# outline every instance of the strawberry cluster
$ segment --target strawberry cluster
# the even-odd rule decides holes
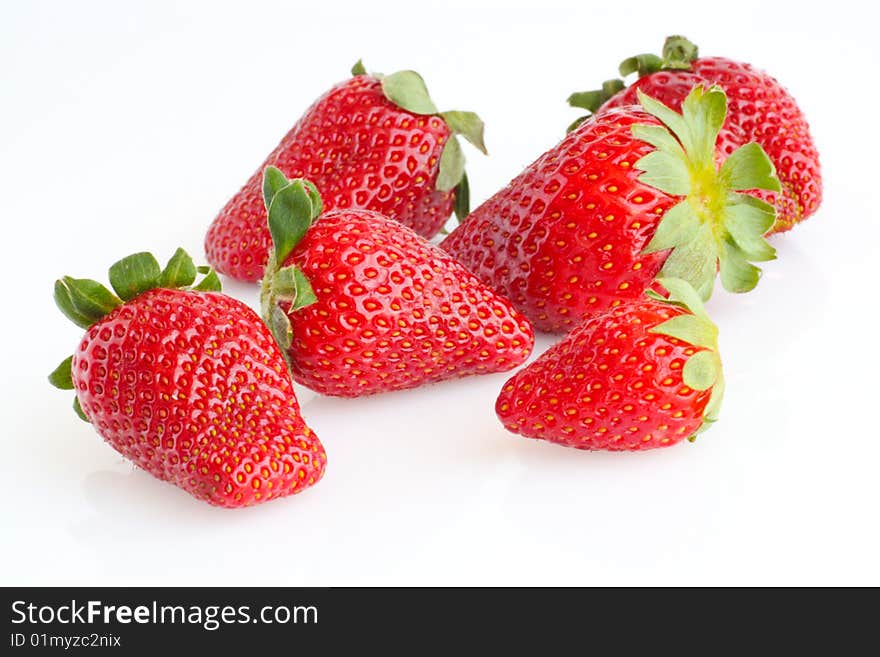
[[[534,347],[534,329],[567,335],[505,384],[495,404],[498,418],[512,432],[581,449],[644,450],[692,439],[717,420],[724,388],[717,329],[704,308],[718,277],[726,290],[745,293],[759,283],[759,264],[777,255],[765,236],[788,229],[814,212],[821,201],[821,174],[807,124],[794,100],[775,80],[748,65],[719,58],[700,58],[692,42],[670,36],[661,56],[641,55],[623,61],[620,75],[639,74],[634,84],[609,79],[600,90],[573,94],[569,103],[592,112],[572,124],[566,137],[473,212],[468,212],[469,190],[459,135],[485,153],[482,122],[474,112],[438,110],[417,73],[368,74],[359,61],[349,78],[317,100],[216,218],[206,236],[207,258],[222,275],[260,282],[261,314],[222,293],[215,269],[199,266],[180,248],[163,268],[149,252],[131,255],[110,266],[110,289],[95,280],[63,277],[55,285],[55,302],[68,318],[86,331],[73,353],[49,377],[55,387],[75,390],[74,409],[117,451],[151,474],[217,506],[241,507],[304,491],[321,479],[327,465],[324,447],[302,417],[292,384],[296,382],[322,394],[353,397],[409,388],[457,377],[513,370],[525,362]],[[427,241],[439,232],[454,211],[462,222],[438,245]]]

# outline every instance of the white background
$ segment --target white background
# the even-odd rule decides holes
[[[273,3],[4,2],[0,11],[0,216],[3,318],[0,584],[290,584],[880,584],[877,287],[880,223],[877,211],[877,20],[861,2],[791,3],[554,2],[350,3]],[[107,266],[123,255],[146,248],[164,260],[181,244],[201,261],[203,234],[211,219],[316,96],[344,77],[358,56],[373,70],[419,69],[441,109],[476,109],[487,122],[488,159],[468,149],[473,196],[480,203],[557,140],[577,113],[563,102],[570,91],[597,87],[628,54],[658,51],[665,34],[687,34],[707,53],[741,58],[770,71],[792,90],[809,117],[823,158],[826,201],[817,215],[789,234],[772,240],[780,253],[755,292],[740,298],[718,293],[709,307],[721,328],[728,389],[722,421],[695,443],[643,454],[584,453],[507,434],[493,414],[494,399],[507,375],[487,376],[354,401],[322,398],[300,389],[304,415],[326,445],[330,460],[325,480],[304,494],[243,511],[212,509],[126,463],[70,411],[71,393],[52,390],[44,378],[74,347],[81,333],[55,309],[51,282],[62,274],[105,280]],[[228,284],[228,292],[253,304],[257,293],[246,285]]]

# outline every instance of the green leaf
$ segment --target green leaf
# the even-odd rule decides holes
[[[364,75],[367,73],[361,58],[351,67],[351,75],[354,76]]]
[[[77,397],[74,397],[73,406],[74,411],[80,419],[90,424],[90,421],[84,412]]]
[[[670,64],[684,65],[684,67],[689,67],[689,64],[698,57],[698,47],[693,43],[683,36],[674,35],[666,38],[662,51],[662,57],[664,61],[664,68],[670,68]]]
[[[717,86],[711,87],[707,90],[698,84],[687,96],[682,104],[682,116],[687,130],[690,136],[688,151],[689,156],[697,162],[714,168],[715,147],[718,135],[726,117],[727,109],[727,97],[723,90]]]
[[[606,97],[606,101],[626,87],[625,82],[618,78],[603,81],[601,89],[602,94]]]
[[[72,360],[72,355],[63,360],[57,367],[48,377],[50,384],[57,388],[64,390],[69,390],[74,389],[74,385],[72,381],[72,374],[71,370]]]
[[[724,225],[732,238],[741,249],[749,260],[761,262],[775,259],[776,251],[767,241],[764,236],[775,223],[776,211],[774,207],[763,201],[749,195],[732,193],[729,198],[726,209]]]
[[[210,272],[212,268],[210,266],[206,265],[200,265],[196,267],[196,269],[197,273],[202,274],[206,274]]]
[[[711,295],[717,270],[718,256],[718,248],[710,226],[703,224],[692,241],[677,247],[670,254],[661,270],[661,276],[668,277],[680,278],[688,282],[704,300],[708,299]]]
[[[569,133],[575,130],[588,119],[591,118],[588,116],[584,116],[576,119],[566,128],[566,133]]]
[[[723,374],[723,371],[719,370],[718,378],[713,386],[709,401],[704,409],[703,416],[703,421],[695,435],[688,439],[693,442],[697,436],[711,428],[718,420],[726,386]]]
[[[721,404],[723,399],[726,388],[726,383],[723,376],[723,372],[719,371],[719,375],[716,381],[709,401],[704,410],[704,422],[711,424],[717,421],[719,417]]]
[[[465,171],[459,183],[455,188],[455,195],[454,210],[456,218],[460,222],[464,220],[469,213],[470,198],[468,177]]]
[[[279,269],[274,275],[272,282],[272,292],[277,297],[285,300],[290,301],[296,298],[297,290],[295,272],[298,268],[294,265]]]
[[[222,284],[216,272],[212,268],[199,283],[192,288],[194,291],[209,292],[220,292],[222,289]]]
[[[467,111],[454,111],[443,112],[441,115],[453,133],[461,135],[484,154],[488,154],[484,142],[484,123],[476,113]]]
[[[61,311],[76,324],[83,328],[87,328],[94,324],[120,305],[122,301],[114,295],[101,284],[91,279],[76,279],[66,276],[55,282],[55,301]]]
[[[720,270],[722,285],[728,291],[736,293],[743,293],[754,289],[760,278],[761,270],[748,262],[740,248],[733,244],[725,243],[720,260]]]
[[[289,318],[283,309],[277,305],[273,305],[271,311],[271,315],[268,319],[268,325],[272,333],[284,353],[290,348],[292,341],[292,327]]]
[[[705,390],[709,388],[716,382],[719,373],[720,365],[717,355],[714,351],[706,350],[692,355],[685,363],[682,373],[684,383],[691,388],[695,390]]]
[[[681,143],[685,150],[690,153],[693,149],[690,139],[690,131],[684,121],[682,116],[662,103],[645,94],[641,90],[637,90],[637,95],[640,103],[645,111],[659,120],[671,130]]]
[[[109,270],[109,278],[111,285],[120,298],[127,301],[148,290],[155,288],[158,284],[161,271],[159,263],[152,254],[145,252],[139,252],[123,258],[112,265]]]
[[[281,265],[293,249],[302,238],[311,225],[313,218],[313,206],[308,189],[301,180],[295,180],[275,194],[268,209],[268,223],[275,249],[277,261]]]
[[[752,142],[737,149],[727,157],[721,168],[721,177],[723,182],[728,185],[731,190],[741,191],[755,189],[760,189],[772,191],[781,191],[781,185],[776,173],[775,166],[759,144]]]
[[[265,169],[263,175],[262,193],[265,207],[268,209],[276,193],[291,183],[284,174],[277,167],[269,165]]]
[[[686,161],[679,157],[660,150],[654,150],[642,157],[635,163],[635,167],[644,172],[639,176],[638,181],[674,196],[685,196],[691,191],[691,180]]]
[[[71,298],[69,289],[62,280],[56,280],[54,287],[54,299],[57,306],[62,312],[67,317],[75,324],[82,328],[88,328],[97,320],[82,313],[75,307]]]
[[[694,291],[686,282],[675,279],[664,278],[657,281],[670,292],[670,302],[679,303],[692,310],[696,314],[685,314],[679,315],[653,328],[651,332],[671,336],[695,346],[705,347],[707,350],[692,355],[685,364],[682,374],[684,383],[695,390],[706,390],[712,387],[712,392],[704,412],[703,423],[697,433],[704,431],[717,419],[724,390],[724,382],[721,361],[717,346],[718,329],[705,312],[701,301]]]
[[[687,157],[681,145],[669,131],[669,130],[662,126],[640,124],[632,125],[631,131],[633,136],[653,146],[657,149],[680,158],[685,162]]]
[[[600,90],[590,90],[592,91],[575,92],[568,97],[567,101],[570,106],[587,110],[594,114],[605,101],[604,96]]]
[[[197,274],[197,270],[192,259],[184,249],[178,248],[168,262],[166,266],[162,271],[159,277],[157,285],[159,287],[173,289],[187,287],[193,283]]]
[[[287,301],[291,304],[291,310],[298,310],[316,302],[316,296],[307,277],[298,266],[293,265],[279,269],[275,274],[272,283],[272,294],[274,299],[281,299]]]
[[[638,72],[639,78],[660,70],[663,66],[663,60],[655,54],[645,53],[625,59],[619,66],[619,72],[621,76],[625,77],[631,73]]]
[[[625,87],[624,81],[619,79],[612,79],[604,81],[601,89],[574,93],[569,96],[568,101],[569,105],[575,107],[582,108],[594,113],[606,102]]]
[[[680,314],[649,330],[649,332],[665,335],[676,338],[691,345],[710,348],[714,348],[717,337],[714,327],[695,315],[689,314]]]
[[[311,215],[313,221],[318,218],[323,211],[323,202],[318,189],[314,183],[306,179],[301,179],[306,189],[306,191],[312,204],[312,211]]]
[[[386,98],[400,107],[415,114],[430,115],[439,112],[428,94],[424,80],[417,72],[406,70],[394,73],[383,78],[381,82],[383,92]]]
[[[294,273],[297,291],[296,297],[292,303],[291,310],[294,311],[304,308],[316,302],[317,298],[311,285],[309,280],[299,268],[295,266]]]
[[[643,251],[644,254],[656,252],[676,247],[690,242],[696,235],[700,227],[700,221],[694,212],[692,204],[687,200],[683,200],[668,210],[663,216],[650,242]]]
[[[694,288],[686,280],[669,277],[662,277],[655,280],[669,293],[669,300],[661,299],[670,303],[674,303],[685,308],[701,319],[711,323],[711,320],[706,311],[702,300]],[[717,326],[715,330],[717,334]]]
[[[459,183],[464,175],[465,171],[465,159],[457,138],[451,135],[444,148],[440,158],[436,187],[438,191],[447,192],[453,190]]]

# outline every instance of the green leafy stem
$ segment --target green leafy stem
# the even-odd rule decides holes
[[[629,57],[621,62],[618,69],[622,78],[634,73],[642,77],[661,70],[686,70],[691,68],[692,63],[698,56],[698,47],[683,36],[673,35],[665,40],[661,56],[645,53]],[[576,128],[591,115],[596,113],[602,105],[626,86],[624,79],[615,78],[605,81],[600,89],[572,93],[567,100],[568,104],[573,107],[587,110],[588,114],[575,120],[568,128],[569,132]]]
[[[686,313],[680,314],[652,328],[650,332],[669,336],[703,349],[690,356],[684,365],[682,373],[684,384],[695,390],[712,390],[709,400],[703,412],[703,422],[694,435],[690,437],[691,441],[717,421],[725,390],[725,384],[720,354],[718,348],[718,329],[707,313],[702,300],[699,295],[687,281],[671,277],[661,277],[656,280],[668,293],[668,299],[651,290],[645,291],[650,298],[685,309]]]
[[[284,265],[288,257],[321,213],[323,206],[319,192],[312,182],[302,179],[288,180],[278,168],[270,166],[264,170],[263,187],[263,196],[267,211],[269,228],[273,242],[261,287],[261,313],[287,360],[292,338],[292,326],[288,314],[312,304],[317,300],[314,292],[307,278],[300,268],[294,264]]]

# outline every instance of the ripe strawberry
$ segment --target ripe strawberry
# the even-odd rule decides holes
[[[55,283],[55,301],[63,313],[86,331],[74,355],[65,360],[49,377],[55,387],[76,390],[75,409],[117,451],[154,476],[175,485],[210,504],[227,507],[241,507],[300,492],[317,482],[324,473],[326,457],[322,444],[303,421],[284,359],[267,327],[247,305],[217,292],[221,285],[214,271],[201,267],[206,276],[192,288],[197,271],[188,255],[179,248],[163,271],[150,253],[137,253],[112,265],[109,278],[118,297],[96,281],[64,277]]]
[[[364,210],[336,210],[321,215],[321,200],[314,185],[304,180],[288,181],[278,169],[269,167],[264,184],[269,226],[275,247],[270,256],[262,291],[263,315],[288,355],[294,379],[323,394],[351,397],[418,386],[448,378],[510,370],[523,362],[530,354],[535,339],[530,324],[512,306],[445,253],[404,226],[377,213]]]
[[[750,143],[730,153],[719,168],[716,163],[730,147],[732,136],[717,139],[725,117],[725,94],[717,87],[706,90],[698,86],[686,97],[682,115],[641,94],[641,104],[604,112],[587,120],[479,208],[449,235],[441,246],[501,294],[506,295],[541,331],[567,331],[586,317],[642,295],[657,275],[686,279],[706,299],[711,293],[719,266],[724,288],[740,293],[755,287],[761,271],[749,262],[774,259],[776,251],[761,237],[774,223],[773,207],[741,191],[780,188],[771,163],[758,144]]]
[[[732,133],[740,135],[741,143],[753,141],[761,145],[775,165],[782,187],[781,193],[768,193],[761,196],[777,207],[777,220],[770,233],[786,231],[815,212],[822,200],[822,181],[818,153],[812,139],[807,121],[794,99],[775,79],[747,64],[719,57],[698,57],[698,47],[680,35],[666,39],[662,57],[646,54],[628,58],[619,66],[622,77],[637,71],[640,78],[626,89],[622,80],[607,80],[601,91],[575,93],[568,99],[571,105],[598,112],[638,103],[638,90],[676,109],[695,85],[719,85],[728,95],[729,109],[726,126]]]
[[[439,112],[429,96],[423,79],[414,71],[402,71],[386,76],[366,73],[359,61],[352,70],[354,77],[333,87],[313,104],[238,193],[223,208],[208,230],[205,245],[208,259],[220,272],[241,280],[256,281],[262,276],[271,244],[261,192],[262,172],[267,165],[277,166],[286,176],[310,179],[320,191],[326,209],[369,209],[396,219],[428,239],[437,234],[454,209],[460,218],[468,213],[468,184],[464,169],[464,158],[456,135],[461,135],[485,153],[482,121],[473,112],[455,111]]]
[[[634,299],[588,320],[507,382],[496,403],[496,413],[508,429],[528,437],[546,440],[581,449],[640,450],[669,446],[707,429],[718,417],[724,386],[717,341],[717,329],[708,317],[696,292],[681,279],[660,279],[660,283],[670,292],[670,300],[654,295],[642,300]]]

